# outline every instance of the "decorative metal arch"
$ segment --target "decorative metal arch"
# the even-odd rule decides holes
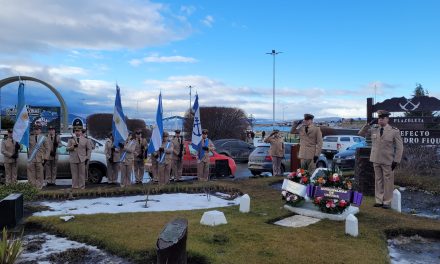
[[[31,81],[39,83],[45,86],[50,89],[57,98],[60,103],[61,107],[61,113],[62,131],[64,132],[68,130],[68,113],[67,106],[63,98],[60,93],[56,90],[56,88],[49,84],[39,79],[33,77],[25,76],[12,76],[14,77],[10,77],[0,80],[0,90],[4,86],[11,83],[21,80],[26,81]]]

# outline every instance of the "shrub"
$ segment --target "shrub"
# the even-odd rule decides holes
[[[21,238],[9,237],[9,240],[8,237],[8,233],[6,229],[7,228],[4,228],[2,233],[2,237],[0,243],[0,263],[5,264],[13,264],[22,252],[22,242]]]
[[[16,184],[2,185],[0,187],[0,199],[4,198],[10,194],[15,193],[22,193],[25,201],[31,201],[36,199],[38,192],[38,190],[33,186],[29,183],[14,183]]]

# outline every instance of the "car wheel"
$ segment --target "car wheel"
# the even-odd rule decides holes
[[[5,172],[5,168],[4,167],[0,167],[0,184],[5,184],[6,180]]]
[[[89,167],[88,176],[88,182],[94,184],[101,183],[104,173],[98,166],[91,166]]]
[[[260,173],[257,171],[251,170],[252,175],[255,176],[259,175]]]
[[[320,161],[316,164],[316,168],[326,168],[327,167],[325,163],[321,161]]]

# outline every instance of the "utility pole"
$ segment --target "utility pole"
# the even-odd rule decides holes
[[[189,109],[190,113],[192,113],[192,100],[191,102],[192,98],[192,88],[193,88],[195,87],[190,85],[186,88],[189,88],[190,92],[189,94],[190,98],[190,102]]]
[[[272,50],[272,52],[266,54],[272,55],[273,57],[273,130],[275,126],[275,56],[279,54],[284,52],[277,52],[276,50]]]

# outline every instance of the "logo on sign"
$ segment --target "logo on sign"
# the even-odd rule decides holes
[[[415,104],[409,99],[407,99],[407,101],[403,106],[400,102],[399,105],[401,108],[402,109],[406,111],[413,111],[417,109],[419,107],[420,103],[419,101],[417,104]]]

